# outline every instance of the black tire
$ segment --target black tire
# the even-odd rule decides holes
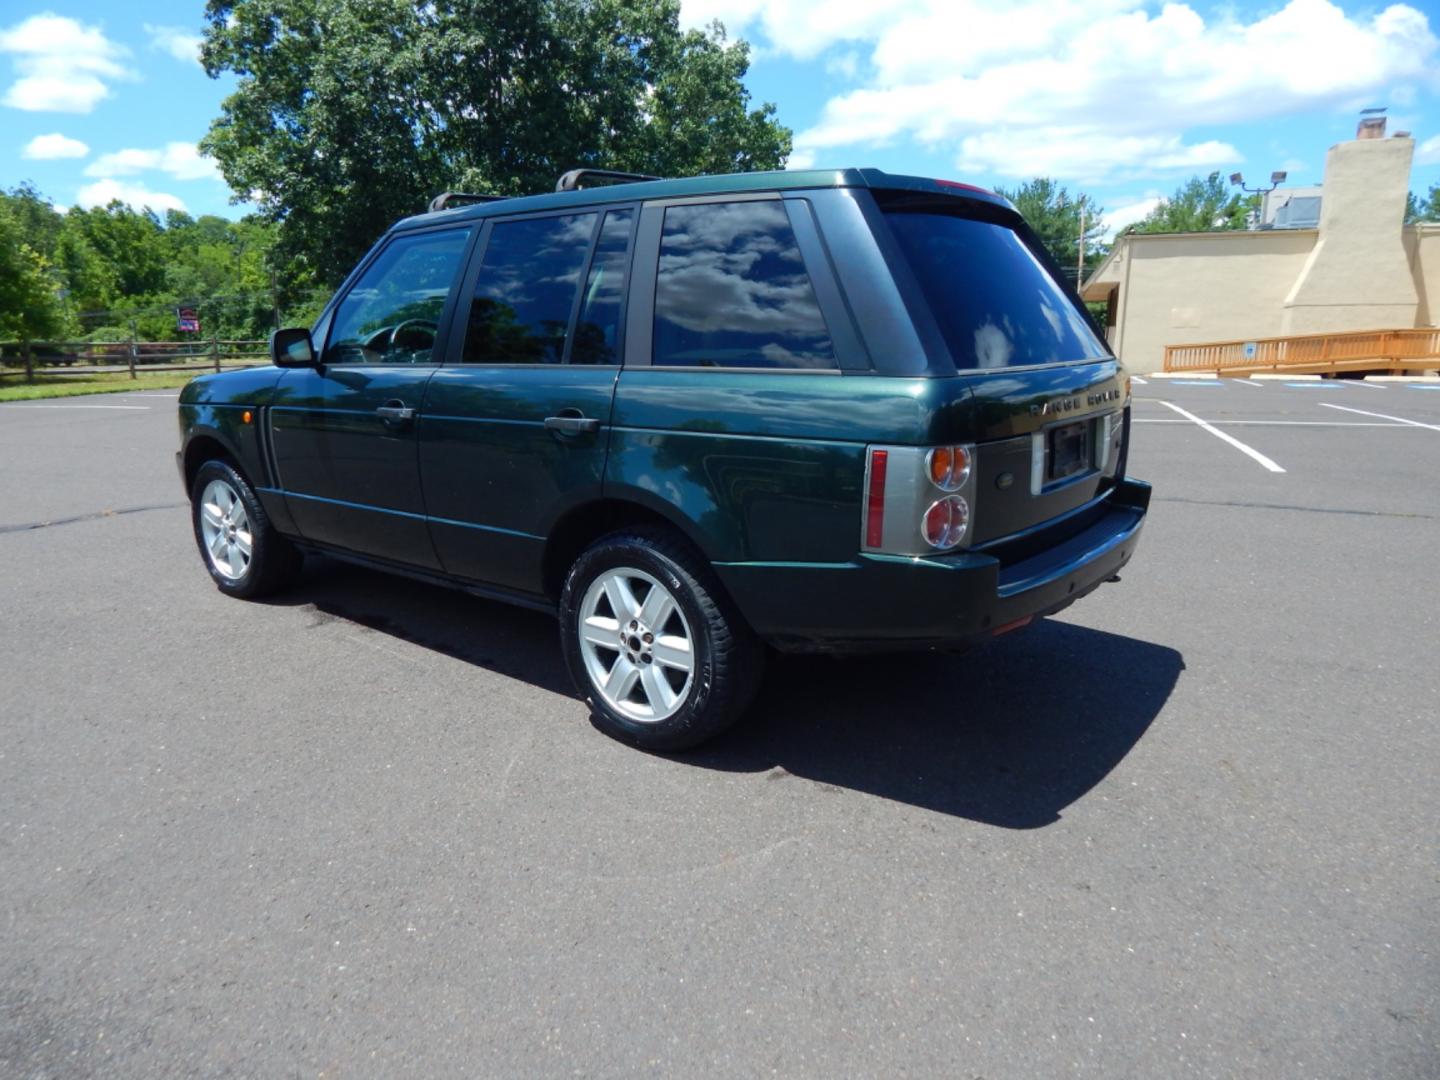
[[[765,651],[725,594],[705,561],[688,543],[661,529],[637,528],[604,536],[585,550],[572,566],[563,586],[559,608],[561,644],[568,669],[577,689],[589,705],[595,725],[610,736],[646,749],[670,751],[695,747],[736,723],[753,698],[762,677]],[[615,708],[602,694],[589,673],[581,640],[582,605],[593,583],[604,574],[617,569],[636,570],[655,579],[669,591],[684,620],[693,651],[693,669],[677,712],[660,720],[639,720]]]
[[[259,500],[245,477],[226,460],[212,459],[204,463],[197,471],[191,490],[192,528],[202,560],[217,588],[228,595],[246,599],[258,598],[281,590],[294,582],[304,557],[289,541],[275,530]],[[242,572],[233,576],[223,571],[207,545],[202,517],[206,513],[201,499],[215,480],[228,485],[243,506],[250,539],[249,559]]]

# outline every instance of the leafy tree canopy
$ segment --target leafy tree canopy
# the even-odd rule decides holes
[[[1408,224],[1419,222],[1440,222],[1440,182],[1431,186],[1424,201],[1418,200],[1413,191],[1407,194],[1407,204],[1404,222]]]
[[[203,143],[232,187],[255,201],[266,217],[279,223],[286,253],[307,258],[322,280],[336,282],[394,219],[422,210],[433,195],[448,188],[516,196],[550,190],[560,172],[582,165],[669,176],[781,168],[791,148],[791,132],[775,120],[772,104],[752,109],[741,79],[748,67],[748,45],[728,40],[718,22],[705,31],[681,31],[678,0],[331,0],[208,0],[203,60],[210,75],[233,71],[240,81]]]
[[[25,241],[26,232],[20,216],[7,204],[0,203],[0,339],[36,340],[50,337],[60,332],[64,325],[64,310],[57,283],[51,274],[47,261]]]
[[[1016,207],[1060,266],[1072,275],[1078,261],[1082,209],[1084,213],[1086,250],[1085,264],[1087,271],[1099,264],[1107,250],[1104,240],[1104,209],[1089,195],[1082,193],[1073,195],[1055,179],[1040,177],[1027,181],[1014,190],[997,189],[997,193],[1009,199]]]
[[[1134,231],[1145,233],[1172,232],[1196,232],[1238,230],[1246,228],[1250,212],[1259,208],[1259,195],[1241,193],[1229,187],[1217,171],[1204,178],[1194,176],[1178,188],[1171,198],[1164,200],[1134,227]]]
[[[276,252],[276,227],[253,214],[235,223],[214,215],[197,218],[172,209],[162,218],[147,209],[136,210],[117,201],[106,206],[60,212],[28,182],[0,195],[0,212],[5,222],[5,287],[7,298],[20,295],[18,281],[31,281],[24,295],[33,295],[33,272],[20,268],[41,266],[58,311],[58,323],[46,316],[45,331],[29,326],[30,337],[111,339],[128,337],[132,319],[142,340],[177,339],[175,307],[198,306],[204,337],[260,338],[272,328],[278,306],[292,322],[304,322],[316,313],[325,296],[302,267]],[[15,338],[20,331],[13,324],[0,331],[0,340]],[[37,301],[37,310],[51,310]],[[29,255],[17,254],[21,245]]]

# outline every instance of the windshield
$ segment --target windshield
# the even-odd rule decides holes
[[[885,215],[915,275],[958,369],[989,369],[1104,358],[1110,355],[1083,315],[1018,234],[1002,224],[939,213],[892,209]]]

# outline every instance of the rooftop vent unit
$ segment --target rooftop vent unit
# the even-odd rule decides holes
[[[1318,228],[1320,218],[1322,197],[1317,195],[1300,196],[1296,195],[1286,199],[1273,216],[1272,227],[1276,229],[1303,229]]]

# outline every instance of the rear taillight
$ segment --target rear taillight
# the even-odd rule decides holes
[[[864,550],[879,553],[916,556],[947,552],[963,546],[971,532],[976,478],[973,446],[954,445],[935,447],[888,446],[868,448],[862,536]]]
[[[866,535],[866,547],[877,548],[883,546],[886,477],[888,458],[888,451],[881,449],[874,449],[870,451],[867,502]]]
[[[969,513],[968,503],[959,495],[951,495],[934,502],[926,511],[922,520],[921,534],[929,545],[942,550],[957,546],[963,539],[968,525]]]

